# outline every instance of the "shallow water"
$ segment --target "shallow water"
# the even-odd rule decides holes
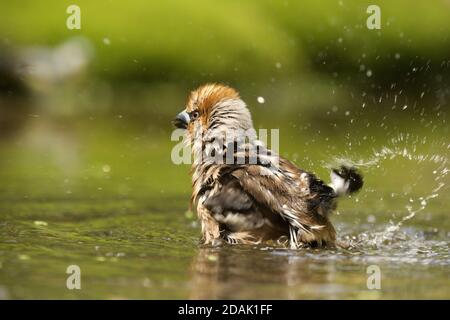
[[[293,130],[281,133],[281,153],[326,179],[329,165],[334,161],[331,155],[358,163],[364,172],[366,183],[361,193],[340,203],[339,212],[333,218],[340,238],[352,244],[352,249],[305,249],[296,251],[272,246],[228,246],[213,248],[199,245],[199,227],[192,213],[188,211],[189,187],[188,166],[173,166],[170,160],[171,143],[168,129],[151,128],[141,131],[128,128],[125,121],[114,120],[110,124],[95,120],[58,124],[42,118],[31,120],[24,133],[1,143],[0,154],[0,298],[99,298],[103,299],[166,298],[224,298],[349,299],[450,298],[449,214],[448,165],[449,144],[442,132],[408,128],[409,134],[393,134],[389,137],[373,130],[374,142],[344,141],[353,143],[353,148],[345,148],[342,140],[330,138],[326,140],[306,129],[296,142],[289,138],[298,134]],[[81,290],[67,290],[66,285],[68,265],[78,265],[81,270]],[[371,265],[379,266],[381,273],[381,290],[369,290],[367,286],[367,268]]]

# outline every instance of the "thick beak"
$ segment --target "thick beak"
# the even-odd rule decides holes
[[[190,121],[190,119],[189,114],[185,111],[181,111],[172,122],[177,128],[179,128],[186,129]]]

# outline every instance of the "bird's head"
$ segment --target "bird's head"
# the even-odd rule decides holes
[[[191,92],[184,110],[178,114],[173,122],[177,128],[187,129],[188,134],[192,137],[197,135],[193,133],[209,134],[214,131],[245,130],[253,129],[253,125],[250,113],[245,104],[241,99],[237,91],[230,87],[220,84],[206,84]]]

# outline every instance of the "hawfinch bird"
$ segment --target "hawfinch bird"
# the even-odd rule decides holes
[[[196,209],[201,225],[203,243],[215,245],[224,242],[232,244],[254,244],[271,240],[280,242],[284,238],[290,248],[332,246],[336,246],[336,235],[335,230],[329,219],[330,213],[336,209],[336,201],[339,196],[351,194],[359,190],[363,184],[362,177],[354,167],[343,166],[331,172],[331,184],[327,185],[313,174],[305,171],[268,149],[252,135],[254,131],[251,115],[246,105],[235,90],[227,86],[219,84],[206,84],[190,93],[185,110],[178,114],[173,122],[176,127],[186,129],[185,140],[191,148],[193,157],[192,172],[192,189],[191,206]]]

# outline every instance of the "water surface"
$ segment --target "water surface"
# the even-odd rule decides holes
[[[0,155],[0,299],[44,298],[131,299],[180,298],[225,299],[267,298],[282,299],[351,299],[450,298],[449,280],[450,272],[449,236],[448,141],[442,131],[404,126],[406,134],[400,130],[387,136],[382,132],[360,128],[369,137],[366,141],[361,133],[344,140],[326,132],[319,135],[312,129],[289,128],[281,133],[281,153],[327,180],[332,155],[354,161],[360,165],[366,180],[364,190],[355,197],[341,201],[338,214],[333,217],[340,238],[351,243],[352,249],[312,249],[294,250],[266,245],[206,247],[199,244],[199,226],[193,214],[188,210],[189,186],[188,166],[175,166],[170,160],[170,128],[149,127],[144,130],[130,129],[126,121],[117,118],[109,122],[93,119],[62,123],[40,118],[32,118],[22,133],[1,142]],[[66,289],[67,267],[74,264],[81,268],[81,290]],[[381,271],[381,290],[368,290],[366,268],[371,265],[377,265]]]

